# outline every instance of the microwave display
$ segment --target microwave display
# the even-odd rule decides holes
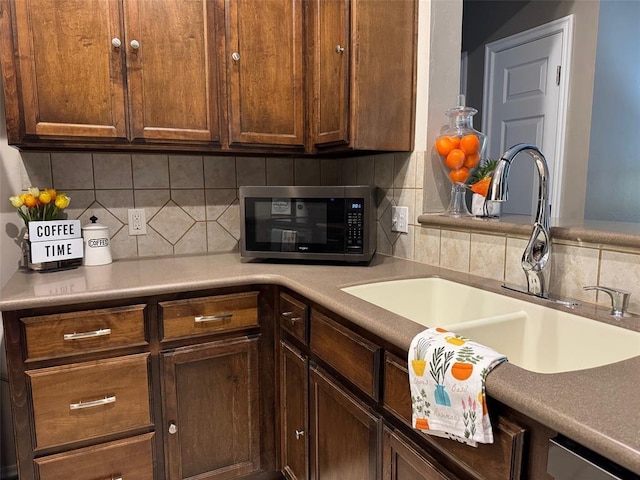
[[[367,254],[371,248],[370,241],[367,237],[367,215],[374,214],[371,198],[357,196],[323,195],[323,193],[334,193],[331,188],[316,187],[312,191],[304,187],[287,187],[286,191],[279,191],[279,187],[246,187],[252,190],[241,194],[242,228],[242,252],[244,256],[252,256],[280,258],[316,258],[339,259],[358,261],[369,260],[372,254]]]

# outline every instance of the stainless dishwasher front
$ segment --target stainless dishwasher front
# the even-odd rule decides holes
[[[554,480],[639,480],[640,476],[626,470],[568,439],[559,437],[549,440],[549,445],[547,465],[547,472]]]

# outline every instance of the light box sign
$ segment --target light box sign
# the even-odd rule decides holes
[[[78,258],[82,258],[84,249],[80,223],[80,220],[56,220],[52,221],[32,221],[28,223],[29,235],[29,239],[31,246],[31,262],[34,263],[58,261]]]

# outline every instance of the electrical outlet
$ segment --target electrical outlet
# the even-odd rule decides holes
[[[392,206],[392,221],[391,230],[395,232],[408,233],[408,207],[398,206]]]
[[[147,234],[146,222],[145,209],[128,209],[128,223],[129,235],[143,235]]]

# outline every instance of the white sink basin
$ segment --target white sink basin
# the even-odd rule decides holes
[[[436,277],[427,277],[379,282],[342,288],[343,291],[425,326],[445,326],[471,320],[504,314],[519,310],[524,302],[505,296]]]
[[[434,277],[381,282],[345,288],[341,290],[426,326],[441,326],[451,331],[491,347],[507,356],[510,362],[526,370],[541,373],[556,373],[586,369],[613,363],[640,355],[640,333],[558,310]]]

